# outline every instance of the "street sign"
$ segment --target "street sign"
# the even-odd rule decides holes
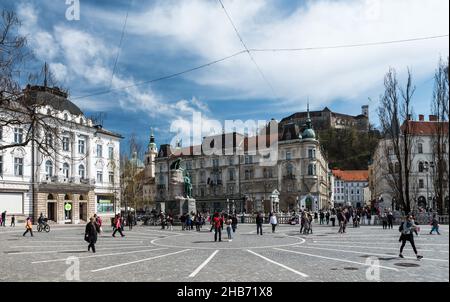
[[[66,203],[64,207],[65,210],[67,211],[71,211],[72,207],[73,206],[69,203]]]

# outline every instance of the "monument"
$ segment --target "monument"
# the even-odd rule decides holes
[[[181,166],[182,159],[176,159],[170,166],[170,179],[169,194],[168,203],[175,203],[176,205],[173,209],[169,207],[173,215],[183,214],[188,213],[196,213],[196,200],[192,196],[192,185],[191,178],[187,170],[183,169]]]

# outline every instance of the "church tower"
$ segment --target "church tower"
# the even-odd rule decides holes
[[[153,130],[152,128],[151,130],[151,134],[150,139],[145,155],[145,177],[148,178],[154,178],[155,176],[155,160],[157,156],[158,153],[154,135]]]

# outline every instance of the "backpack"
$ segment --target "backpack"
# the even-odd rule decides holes
[[[404,223],[402,222],[399,227],[399,232],[403,232],[404,227],[403,226]]]

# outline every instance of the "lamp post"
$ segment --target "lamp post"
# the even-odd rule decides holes
[[[434,169],[434,165],[433,163],[429,164],[427,163],[429,162],[425,162],[424,167],[424,171],[426,171],[426,175],[427,191],[427,206],[433,210],[434,213],[435,209],[434,204],[430,204],[430,200],[431,200],[429,192],[429,186],[428,177],[430,172],[430,168]]]

